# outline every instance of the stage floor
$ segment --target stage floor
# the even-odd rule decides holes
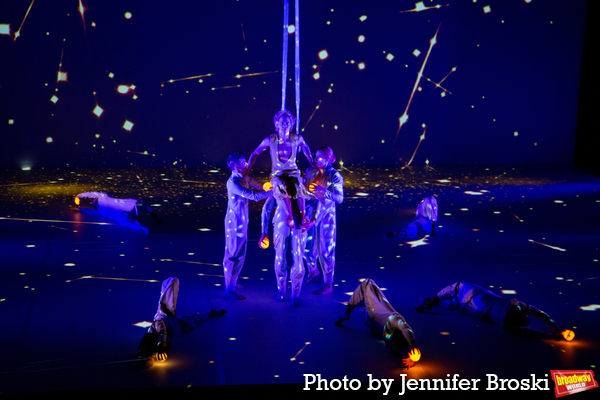
[[[320,393],[301,390],[307,373],[326,379],[400,379],[400,373],[410,378],[447,378],[447,374],[484,381],[490,373],[504,379],[546,378],[552,391],[551,370],[596,370],[600,353],[600,229],[600,179],[571,166],[542,166],[396,167],[352,167],[341,171],[345,179],[345,201],[337,207],[338,233],[334,293],[318,297],[310,293],[322,285],[322,276],[302,288],[302,307],[275,301],[274,249],[259,250],[261,204],[251,204],[248,254],[240,281],[245,301],[224,300],[222,263],[224,244],[225,183],[230,173],[224,169],[24,170],[0,171],[0,304],[2,348],[1,393],[261,384],[280,392],[278,384],[296,384],[285,390],[288,395]],[[513,336],[499,328],[457,313],[439,309],[423,313],[415,312],[415,295],[432,296],[442,288],[457,281],[472,282],[496,292],[529,303],[545,311],[561,326],[577,333],[574,342],[531,339]],[[397,357],[386,351],[383,341],[372,336],[356,315],[341,328],[333,325],[353,291],[363,278],[372,278],[413,328],[423,356],[417,366],[407,371]],[[208,322],[175,341],[166,363],[147,369],[135,358],[137,346],[146,329],[135,324],[153,320],[162,280],[174,276],[181,281],[177,311],[179,316],[216,309],[227,309],[228,315]],[[106,192],[117,198],[144,198],[163,219],[162,225],[150,224],[150,234],[122,227],[115,221],[78,212],[72,200],[76,194],[93,190]],[[413,218],[416,205],[427,195],[436,195],[440,209],[438,235],[384,241],[383,233],[403,227]],[[538,320],[530,328],[550,332]],[[257,178],[266,181],[267,171],[258,171]],[[535,392],[549,399],[553,392]]]

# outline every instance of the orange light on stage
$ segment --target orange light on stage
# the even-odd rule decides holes
[[[417,348],[413,348],[408,354],[410,359],[414,362],[418,362],[419,361],[421,357],[421,353],[419,349]]]
[[[74,201],[77,206],[81,205],[80,204],[80,200],[79,197],[75,197]]]
[[[259,243],[260,248],[263,249],[267,249],[269,247],[270,243],[269,239],[270,238],[266,237]]]
[[[570,342],[571,341],[574,339],[575,335],[575,333],[574,332],[570,330],[565,329],[561,331],[561,333],[565,340]]]
[[[265,182],[267,183],[263,184],[263,190],[265,191],[269,191],[273,189],[272,184],[269,182]]]
[[[165,362],[167,359],[167,353],[157,353],[156,356],[156,361],[160,362],[161,363]]]

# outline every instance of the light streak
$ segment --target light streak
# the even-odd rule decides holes
[[[243,40],[244,44],[244,48],[246,52],[248,51],[246,42],[244,29],[243,24],[244,23],[241,23],[242,33]]]
[[[426,242],[427,236],[423,238],[418,240],[407,242],[405,243],[408,244],[412,247],[411,248],[420,246],[424,245],[428,245],[429,243]]]
[[[233,88],[238,88],[242,86],[240,85],[231,85],[233,86],[228,86],[220,87],[214,88],[216,87],[211,88],[212,91],[217,90]]]
[[[32,0],[29,7],[28,7],[27,11],[19,28],[15,33],[13,41],[13,44],[20,35],[20,32],[29,13],[32,7],[35,0]]]
[[[322,100],[319,100],[319,103],[315,108],[307,121],[305,125],[301,130],[303,133],[306,127],[313,117],[316,112],[319,108],[322,102]]]
[[[75,232],[75,233],[79,231],[75,230],[59,227],[52,225],[50,226],[57,229],[60,229],[68,231]]]
[[[442,89],[443,91],[447,93],[452,94],[452,93],[440,85],[449,77],[449,75],[456,71],[457,67],[457,66],[453,68],[452,68],[450,72],[438,83],[437,83],[426,77],[424,78],[435,85],[434,89],[432,91],[438,88]]]
[[[305,342],[304,346],[298,351],[294,357],[290,358],[290,362],[291,362],[295,361],[301,352],[305,349],[307,345],[312,344],[309,342]]]
[[[409,99],[407,105],[403,114],[399,119],[399,125],[394,142],[394,146],[400,131],[401,127],[405,124],[408,119],[408,111],[411,103],[413,99],[415,93],[419,85],[425,67],[432,50],[433,46],[437,43],[437,37],[441,24],[437,28],[435,35],[430,40],[430,45],[427,53],[420,70],[418,74]]]
[[[600,309],[600,305],[596,304],[592,304],[587,306],[582,306],[579,308],[585,311],[594,311],[598,309]]]
[[[65,281],[66,283],[84,279],[96,279],[109,280],[130,281],[134,281],[145,282],[156,283],[161,281],[155,280],[134,279],[126,278],[102,277],[96,276],[90,275],[92,276],[81,276],[81,277]]]
[[[241,75],[241,74],[236,75],[235,78],[239,78],[237,79],[244,77],[255,76],[269,74],[273,73],[277,73],[280,71],[269,71],[267,72],[262,72],[245,74]]]
[[[198,264],[206,265],[217,266],[221,267],[223,265],[221,264],[217,264],[200,262],[192,261],[179,260],[167,259],[160,259],[160,261],[177,262],[187,263]]]
[[[425,125],[424,130],[416,147],[410,159],[402,168],[403,169],[409,166],[412,162],[421,143],[425,138],[425,134],[427,129],[427,125],[426,127]]]
[[[197,79],[205,77],[213,76],[215,74],[213,73],[209,73],[207,74],[194,76],[176,79],[171,79],[167,81],[161,82],[161,86],[164,86],[165,83],[173,83],[175,82],[188,80]]]
[[[78,10],[81,15],[82,19],[84,34],[86,34],[87,35],[85,23],[85,19],[84,14],[87,9],[88,11],[88,7],[82,3],[82,0],[79,0],[79,5]]]
[[[524,222],[522,219],[512,212],[510,213],[521,222]]]
[[[32,222],[45,222],[64,223],[83,224],[104,225],[114,225],[114,224],[102,222],[92,222],[72,221],[54,220],[34,219],[20,218],[16,218],[0,217],[0,220],[18,220]]]
[[[428,10],[433,9],[439,9],[443,7],[448,7],[449,5],[450,4],[442,5],[438,4],[434,6],[430,6],[428,7],[423,4],[423,2],[417,2],[419,3],[415,3],[415,8],[410,10],[399,11],[399,13],[419,12]]]
[[[344,167],[344,164],[342,160],[339,161],[340,168],[341,168],[350,172],[351,173],[352,173],[354,172],[348,169],[349,168]]]
[[[154,157],[157,155],[153,154],[149,154],[147,151],[143,152],[139,152],[128,150],[127,151],[127,152],[141,155],[145,155]]]
[[[559,247],[553,246],[552,246],[539,242],[529,239],[529,241],[533,243],[542,245],[550,248],[555,250],[562,251],[566,251],[568,250]]]
[[[209,274],[199,273],[196,275],[202,276],[206,276],[219,277],[223,278],[225,276],[223,275],[219,275]]]

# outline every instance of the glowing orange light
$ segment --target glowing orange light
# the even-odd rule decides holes
[[[165,353],[157,353],[156,356],[156,361],[163,363],[164,362],[167,360],[167,354]]]
[[[318,184],[312,183],[309,186],[309,191],[313,193],[314,193],[315,189],[317,185]]]
[[[574,332],[570,330],[565,329],[560,332],[566,341],[571,341],[574,339],[575,335],[575,333]]]
[[[80,200],[79,197],[75,197],[74,201],[77,206],[81,205],[80,204]]]
[[[270,182],[266,182],[263,186],[263,190],[265,191],[269,191],[273,189],[272,184]]]
[[[418,362],[419,361],[421,357],[421,353],[419,349],[417,348],[413,348],[408,354],[410,359],[414,362]]]
[[[263,249],[267,249],[269,247],[270,243],[269,239],[270,238],[266,237],[259,243],[260,248]]]

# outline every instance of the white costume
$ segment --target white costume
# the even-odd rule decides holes
[[[403,230],[406,234],[406,236],[414,236],[424,234],[432,234],[433,226],[437,223],[438,211],[438,207],[436,198],[432,196],[422,199],[417,208],[415,218]]]
[[[115,220],[122,226],[134,229],[139,229],[148,232],[147,228],[142,226],[139,222],[133,219],[133,215],[138,215],[138,200],[134,199],[121,199],[115,198],[104,192],[87,192],[78,194],[75,198],[75,202],[81,212],[98,215]]]
[[[293,264],[290,273],[292,288],[292,299],[298,299],[299,298],[305,272],[302,258],[304,253],[306,242],[307,232],[297,228],[291,229],[287,222],[287,213],[285,205],[277,205],[273,222],[273,238],[276,255],[274,265],[275,272],[278,290],[282,300],[285,299],[287,278],[287,264],[285,260],[288,246],[285,240],[291,235],[291,249],[293,257]]]
[[[392,306],[374,281],[370,279],[365,279],[357,288],[354,292],[348,304],[350,306],[357,306],[361,307],[360,311],[366,323],[374,333],[376,332],[385,339],[389,339],[395,331],[400,331],[408,343],[411,348],[416,346],[414,332],[403,316],[398,313]]]
[[[262,185],[257,181],[248,176],[244,177],[241,173],[233,172],[227,182],[228,204],[225,219],[225,253],[223,262],[225,281],[225,287],[226,293],[234,292],[239,275],[243,266],[246,255],[247,245],[247,237],[249,214],[249,209],[248,200],[259,201],[264,199],[272,195],[272,191],[264,192],[253,192],[250,188],[262,189]]]
[[[344,198],[343,189],[344,180],[340,173],[329,164],[321,175],[316,167],[309,167],[305,175],[307,188],[312,182],[326,189],[325,193],[314,192],[316,199],[312,199],[306,203],[307,213],[309,217],[315,212],[318,217],[315,224],[309,229],[304,257],[309,274],[315,275],[318,273],[317,260],[318,258],[324,275],[324,283],[332,285],[334,279],[336,236],[336,204],[341,204]],[[322,209],[319,213],[315,210],[320,203]]]

